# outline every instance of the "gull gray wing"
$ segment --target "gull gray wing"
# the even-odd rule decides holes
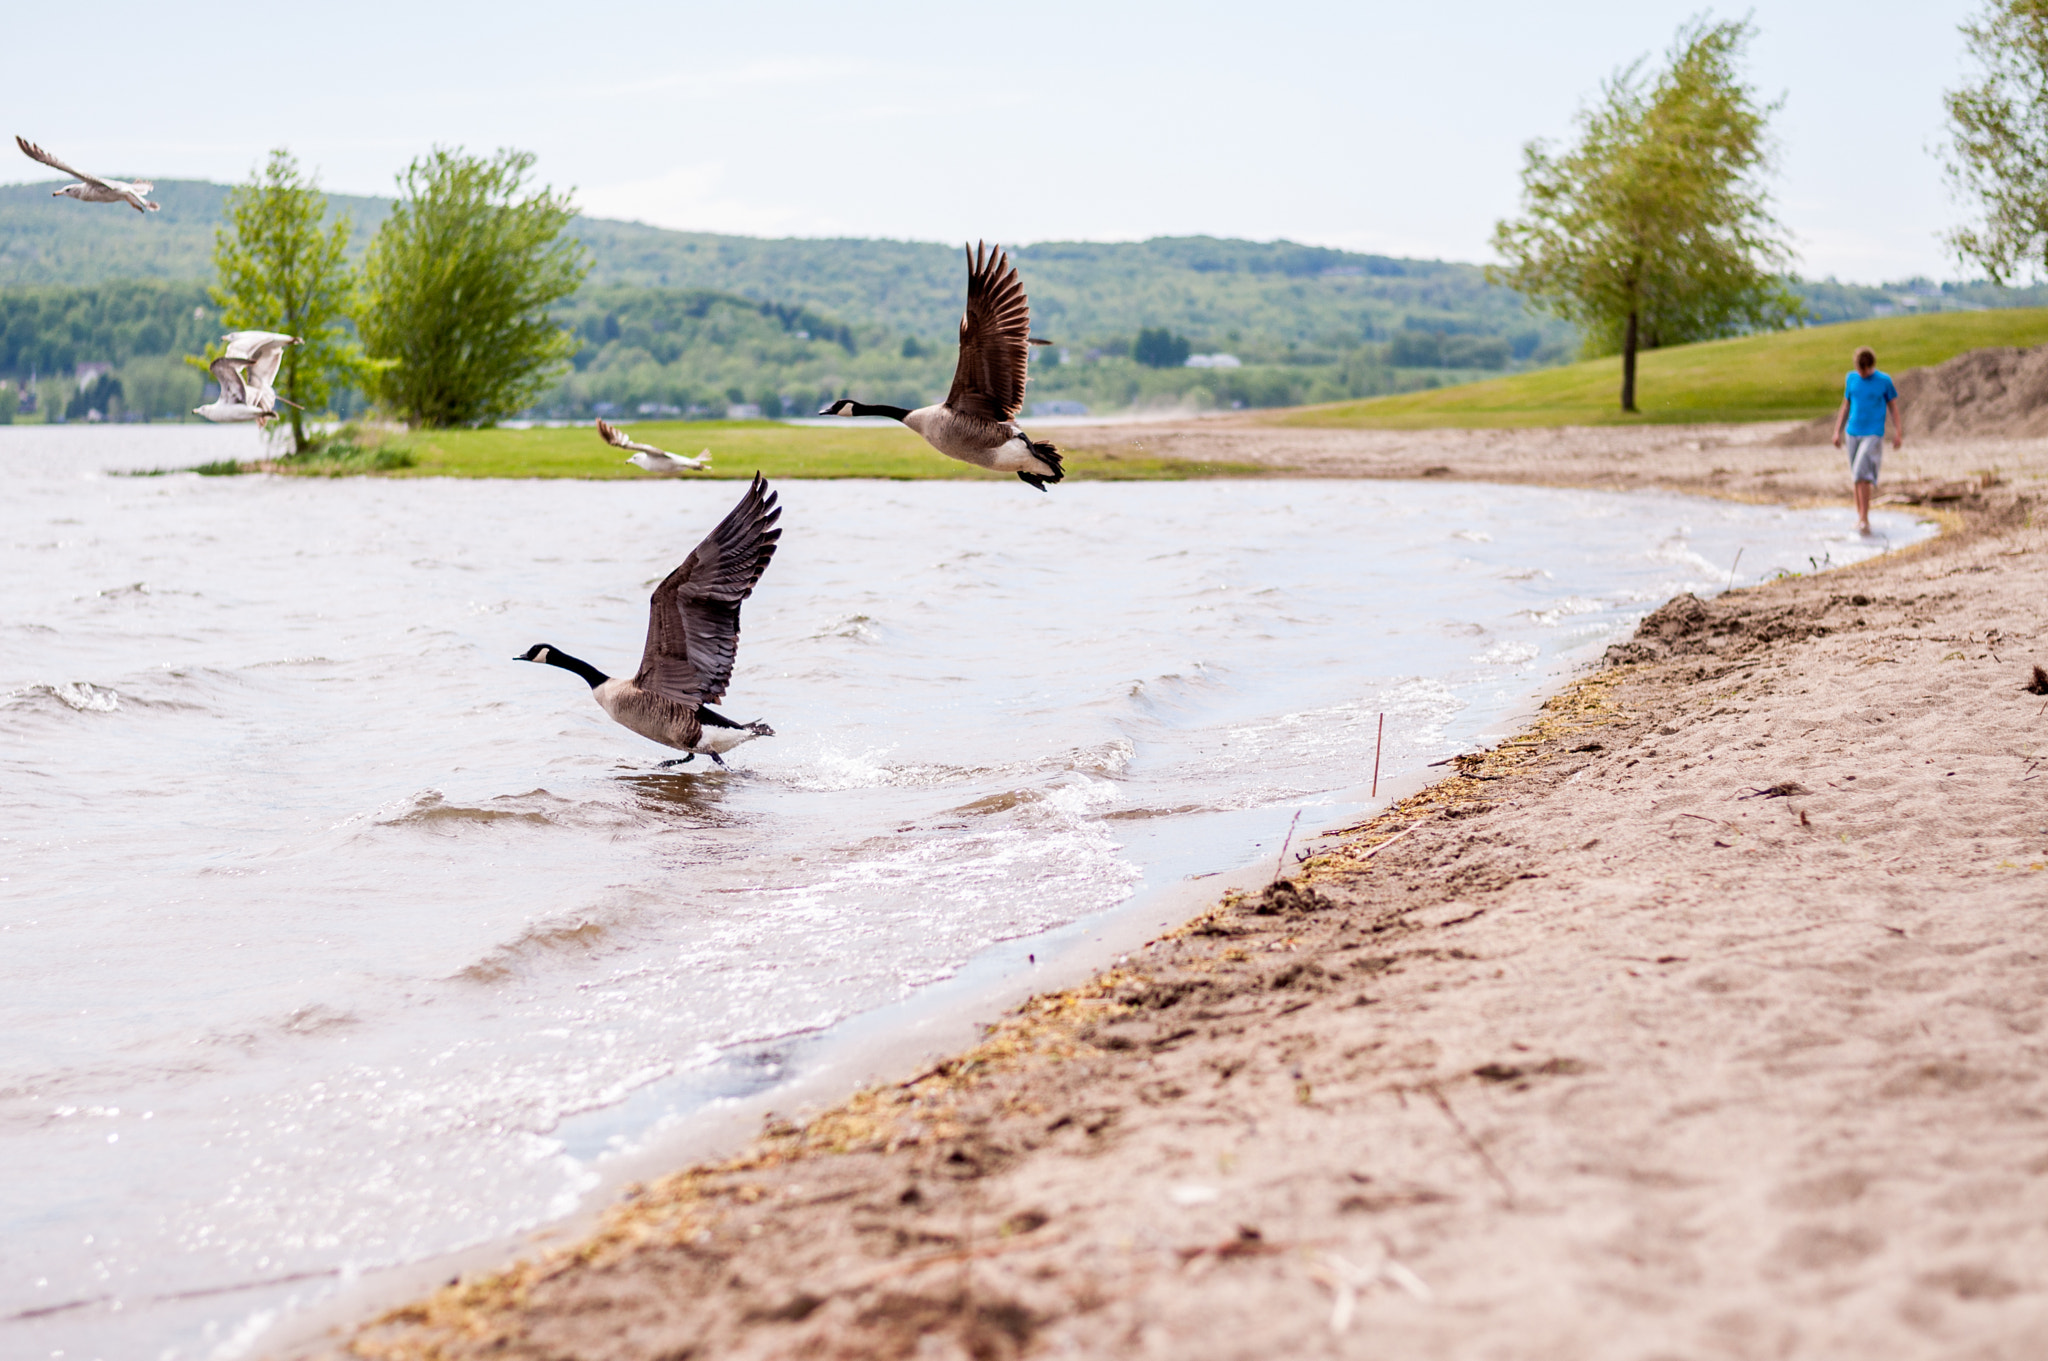
[[[637,442],[629,438],[626,433],[611,425],[602,418],[597,418],[596,427],[599,434],[607,443],[615,447],[635,452],[671,457],[667,452],[641,442]]]
[[[242,330],[223,335],[224,355],[242,362],[251,362],[257,359],[267,347],[287,345],[297,343],[298,338],[287,334],[258,330]]]
[[[248,375],[251,386],[260,390],[270,389],[281,366],[284,352],[292,341],[291,337],[274,335],[255,347],[255,353],[250,357]]]
[[[750,595],[776,550],[779,538],[777,497],[759,473],[734,509],[652,593],[646,646],[635,683],[641,688],[691,708],[723,699],[736,657],[741,602]]]
[[[224,356],[209,364],[209,371],[220,388],[221,400],[234,403],[247,404],[247,389],[240,367],[243,361]]]
[[[1000,247],[986,253],[979,243],[969,254],[970,270],[965,311],[960,326],[959,354],[954,379],[945,403],[955,413],[995,421],[1010,421],[1023,406],[1030,339],[1028,301],[1019,276]]]
[[[66,164],[47,151],[17,134],[15,139],[19,148],[32,159],[82,181],[110,189],[116,188],[99,177],[78,170]]]

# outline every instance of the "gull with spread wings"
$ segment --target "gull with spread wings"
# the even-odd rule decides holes
[[[775,735],[766,722],[737,723],[708,707],[723,698],[735,663],[741,603],[750,595],[773,556],[780,536],[778,499],[758,473],[737,506],[652,593],[646,643],[638,672],[631,678],[613,677],[549,644],[537,644],[514,660],[542,663],[573,672],[587,682],[597,703],[619,724],[658,743],[688,754],[659,764],[664,768],[688,763],[701,753],[724,767],[723,754],[752,739]]]
[[[152,181],[137,181],[127,182],[90,175],[71,167],[37,145],[18,135],[15,140],[23,153],[32,159],[72,177],[80,182],[53,191],[52,196],[66,196],[88,202],[127,202],[140,212],[152,212],[160,210],[161,205],[146,198],[154,187]]]
[[[266,426],[275,416],[275,403],[280,400],[272,388],[287,346],[303,343],[298,337],[266,331],[242,331],[224,335],[225,353],[207,368],[221,390],[214,402],[192,409],[207,420],[219,423],[253,421]]]
[[[705,470],[709,465],[711,452],[707,449],[694,458],[676,455],[647,444],[631,440],[626,433],[601,418],[596,418],[596,429],[601,438],[612,447],[633,451],[633,456],[626,461],[647,471],[665,474]]]
[[[1060,453],[1053,443],[1031,440],[1013,419],[1023,407],[1030,346],[1050,343],[1030,336],[1028,301],[1017,272],[1000,247],[990,251],[979,244],[968,252],[969,274],[965,312],[960,324],[958,360],[950,391],[942,403],[913,410],[839,399],[818,414],[847,417],[882,416],[901,421],[946,456],[995,471],[1010,472],[1041,491],[1065,477]]]

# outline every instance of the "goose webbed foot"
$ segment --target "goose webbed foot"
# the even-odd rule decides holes
[[[755,721],[744,725],[746,729],[759,737],[771,737],[775,735],[773,729],[764,721]]]
[[[657,769],[665,769],[690,764],[695,758],[695,752],[680,758],[666,760],[658,763]]]
[[[1045,493],[1047,479],[1042,476],[1022,471],[1018,471],[1017,475],[1020,480],[1033,487]]]

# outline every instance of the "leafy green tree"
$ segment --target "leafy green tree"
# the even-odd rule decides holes
[[[379,397],[415,426],[436,427],[490,423],[527,407],[578,348],[578,337],[551,319],[550,306],[577,291],[591,265],[584,247],[563,232],[576,214],[568,195],[527,188],[534,155],[505,149],[489,159],[438,148],[399,176],[402,196],[372,242],[363,267],[365,304],[358,318],[366,346],[381,364],[375,381]]]
[[[1776,106],[1759,107],[1735,67],[1753,30],[1748,23],[1698,20],[1680,30],[1663,71],[1645,81],[1640,60],[1606,82],[1596,103],[1580,114],[1578,145],[1556,156],[1539,140],[1524,147],[1523,217],[1497,223],[1493,245],[1507,264],[1488,269],[1491,280],[1520,291],[1531,303],[1581,327],[1588,354],[1622,353],[1621,410],[1635,412],[1638,350],[1798,323],[1804,310],[1781,276],[1791,252],[1759,180],[1768,167],[1767,119]]]
[[[1950,120],[1951,146],[1946,164],[1952,184],[1965,196],[1975,200],[1983,222],[1948,233],[1947,240],[1963,262],[1976,264],[2001,286],[2025,271],[2038,277],[2048,272],[2048,0],[1991,0],[1981,17],[1961,27],[1969,53],[1981,69],[1978,80],[1944,96]]]
[[[1138,363],[1153,368],[1168,368],[1183,365],[1192,350],[1188,339],[1165,328],[1144,328],[1139,331],[1131,352]]]
[[[275,387],[292,405],[287,407],[295,454],[311,447],[305,427],[306,412],[325,411],[338,386],[359,380],[360,354],[344,323],[354,284],[345,259],[353,224],[346,216],[326,225],[326,199],[285,148],[276,148],[261,171],[230,192],[225,205],[226,221],[215,231],[214,262],[219,282],[208,291],[222,311],[221,324],[229,331],[252,329],[282,332],[299,337],[303,343],[285,348]]]

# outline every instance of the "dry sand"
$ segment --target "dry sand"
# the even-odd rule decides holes
[[[1137,455],[1263,466],[1283,475],[1321,477],[1439,478],[1627,490],[1654,487],[1753,502],[1800,504],[1848,502],[1847,461],[1806,423],[1571,428],[1537,430],[1332,430],[1261,425],[1249,415],[1150,426],[1082,427],[1063,434],[1063,443],[1106,457]],[[1931,441],[1912,436],[1899,451],[1887,450],[1880,494],[1913,504],[1957,499],[1966,485],[1991,476],[2017,486],[2048,485],[2048,439],[1987,437]]]
[[[581,1247],[468,1279],[310,1355],[458,1358],[913,1357],[2036,1357],[2048,1346],[2048,699],[2026,688],[2048,656],[2048,525],[2035,495],[2048,445],[1913,449],[1936,483],[1999,463],[2007,484],[1956,493],[1952,533],[1915,553],[1666,608],[1546,707],[1535,724],[1296,870],[1294,886],[1227,902],[1083,988],[1038,999],[997,1024],[979,1049],[760,1138],[731,1158],[636,1188]],[[1774,431],[1378,436],[1280,432],[1278,457],[1334,474],[1447,465],[1458,475],[1595,485],[1699,486],[1715,464],[1744,492],[1789,451],[1756,442]],[[1189,440],[1264,450],[1270,431],[1152,431],[1152,447]],[[1789,497],[1843,491],[1829,450],[1828,473],[1768,473]]]

